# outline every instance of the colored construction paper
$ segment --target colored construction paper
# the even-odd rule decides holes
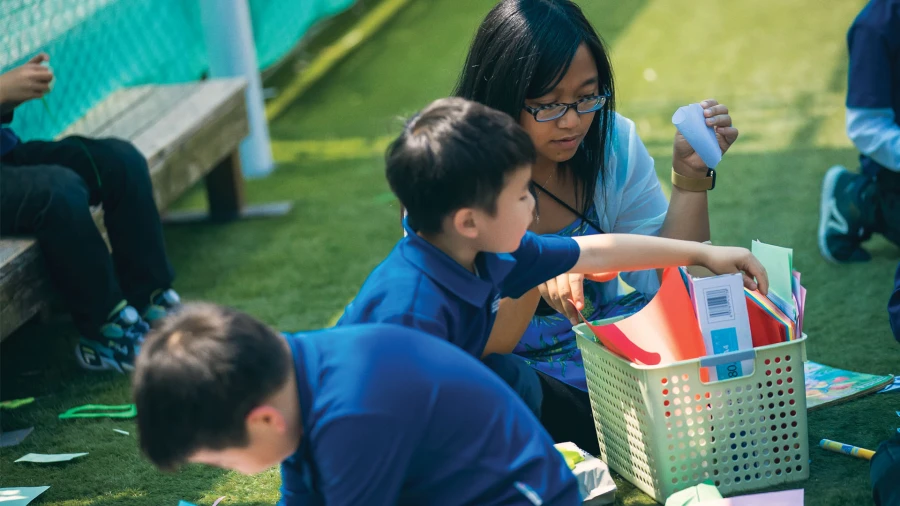
[[[63,462],[88,455],[88,453],[57,454],[38,454],[30,453],[14,461],[17,463],[21,462],[40,463],[54,463]]]
[[[710,483],[705,482],[680,491],[670,496],[665,502],[665,506],[695,506],[711,500],[721,499],[722,496],[714,485]]]
[[[750,321],[751,335],[754,347],[766,346],[796,339],[795,324],[768,298],[757,291],[752,291],[745,288],[748,314]]]
[[[619,329],[612,325],[602,327],[591,323],[584,319],[580,312],[578,312],[580,318],[604,346],[617,355],[632,362],[637,362],[648,365],[657,365],[660,361],[660,357],[658,353],[649,352],[637,346]],[[575,306],[574,300],[569,299],[570,303]]]
[[[769,285],[767,297],[779,307],[783,313],[793,320],[797,317],[796,308],[793,299],[793,282],[792,253],[791,249],[771,245],[755,240],[752,244],[752,252],[766,269],[769,280]]]
[[[616,349],[611,351],[621,355],[629,350],[618,349],[624,335],[627,343],[648,354],[646,365],[664,364],[703,357],[706,352],[691,300],[678,268],[669,268],[664,271],[660,289],[650,302],[642,309],[627,317],[606,322],[592,328],[599,340],[611,342]],[[659,355],[659,361],[655,360],[651,355]]]
[[[785,491],[746,495],[700,502],[697,506],[803,506],[804,502],[804,489],[795,489]]]
[[[0,447],[6,447],[15,446],[22,442],[33,430],[33,427],[30,428],[19,430],[0,433]]]
[[[794,297],[794,301],[797,309],[797,335],[801,337],[803,330],[803,318],[805,311],[805,306],[807,290],[800,282],[801,275],[798,271],[793,271],[792,288]]]
[[[26,506],[37,497],[50,488],[49,486],[42,486],[40,487],[22,487],[0,488],[0,505],[5,506]]]

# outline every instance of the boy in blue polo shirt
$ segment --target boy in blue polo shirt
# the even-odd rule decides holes
[[[528,231],[535,205],[531,190],[531,170],[536,154],[530,137],[509,115],[457,97],[438,100],[416,115],[386,151],[386,173],[389,185],[408,213],[403,225],[408,233],[370,275],[353,301],[349,304],[338,324],[386,322],[416,328],[455,344],[477,358],[488,357],[487,364],[511,384],[533,411],[539,412],[540,386],[536,373],[510,353],[517,343],[489,339],[501,297],[519,298],[534,287],[567,271],[589,274],[699,264],[717,273],[744,272],[747,287],[767,291],[765,268],[744,248],[716,247],[699,243],[637,235],[609,234],[578,237],[539,236]]]
[[[282,505],[524,505],[580,505],[577,480],[538,421],[508,387],[473,358],[446,343],[401,326],[380,324],[352,326],[284,337],[244,313],[208,304],[187,306],[147,340],[138,359],[133,385],[141,447],[152,463],[167,470],[186,462],[201,463],[252,474],[282,463]]]

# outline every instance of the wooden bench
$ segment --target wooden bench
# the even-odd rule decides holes
[[[87,115],[64,131],[59,137],[76,134],[94,138],[115,137],[128,140],[146,157],[150,170],[156,204],[162,212],[200,179],[204,177],[209,205],[209,218],[216,221],[225,221],[239,218],[243,208],[243,182],[238,151],[239,144],[249,132],[244,92],[246,84],[243,79],[236,78],[177,85],[132,87],[118,91],[90,110]],[[36,315],[46,310],[54,294],[45,270],[41,253],[36,241],[28,238],[0,239],[0,341]],[[102,210],[98,208],[94,210],[95,221],[103,234]]]

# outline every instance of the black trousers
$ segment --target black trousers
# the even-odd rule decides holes
[[[56,142],[35,141],[20,143],[0,159],[0,236],[28,235],[36,237],[42,250],[51,279],[71,311],[75,325],[85,338],[99,338],[99,329],[115,306],[125,298],[141,312],[148,304],[153,291],[172,287],[173,271],[166,256],[160,217],[154,201],[147,161],[131,143],[116,139],[95,139],[69,137]],[[103,205],[105,223],[113,252],[112,256],[91,217],[90,205]]]
[[[543,397],[541,405],[541,423],[551,436],[555,443],[571,442],[592,455],[597,456],[600,452],[589,399],[588,393],[578,389],[543,373],[537,372],[541,386]]]

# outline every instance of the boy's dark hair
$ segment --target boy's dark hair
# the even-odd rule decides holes
[[[407,211],[409,223],[414,230],[424,233],[436,233],[441,231],[443,219],[453,211],[466,207],[475,207],[491,213],[495,212],[497,198],[504,187],[507,174],[532,164],[535,160],[535,149],[528,134],[508,115],[480,104],[459,98],[444,98],[433,102],[410,120],[403,132],[389,147],[386,154],[386,174],[390,187]]]
[[[133,379],[133,395],[137,410],[137,422],[142,450],[153,463],[163,469],[173,469],[184,463],[192,454],[202,449],[215,450],[245,446],[248,442],[245,420],[250,411],[260,405],[284,385],[292,369],[290,351],[284,339],[268,327],[248,315],[235,310],[210,304],[189,304],[168,319],[145,342],[138,358]]]
[[[526,100],[540,97],[552,91],[564,77],[580,45],[585,44],[597,64],[600,92],[609,94],[605,107],[597,112],[583,142],[572,159],[560,165],[560,170],[567,166],[574,176],[579,207],[584,214],[593,203],[598,179],[602,179],[615,122],[615,96],[613,74],[607,51],[602,41],[577,4],[569,0],[501,0],[486,16],[476,33],[453,95],[481,103],[504,112],[518,120]]]

